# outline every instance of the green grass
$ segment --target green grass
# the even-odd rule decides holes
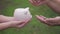
[[[50,17],[54,17],[59,15],[55,13],[50,9],[50,8],[45,5],[39,6],[40,7],[33,6],[27,1],[29,0],[1,0],[0,3],[2,3],[2,8],[1,12],[3,15],[12,16],[13,16],[14,9],[21,7],[19,8],[23,7],[21,8],[30,7],[31,15],[32,13],[33,17],[31,21],[32,22],[30,22],[26,25],[24,25],[26,26],[22,28],[17,31],[15,28],[11,28],[1,31],[0,30],[0,34],[60,34],[60,27],[58,26],[53,27],[51,26],[47,26],[47,25],[42,23],[36,19],[35,15],[41,15],[45,16],[49,18]]]

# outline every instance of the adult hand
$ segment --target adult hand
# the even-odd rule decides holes
[[[7,22],[11,23],[11,27],[15,27],[20,28],[26,25],[31,19],[31,18],[27,20],[23,21],[18,21],[14,20],[14,17],[12,17],[8,19],[12,19],[11,20]]]
[[[47,18],[43,16],[36,15],[37,19],[41,21],[41,22],[46,24],[50,26],[56,26],[60,25],[60,17],[51,18]]]
[[[29,2],[35,6],[38,6],[43,4],[46,3],[46,0],[29,0]]]
[[[0,23],[0,30],[3,30],[9,28],[20,28],[26,25],[30,20],[26,20],[25,22],[19,21],[12,21]]]

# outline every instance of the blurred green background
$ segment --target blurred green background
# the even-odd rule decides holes
[[[36,19],[35,15],[41,15],[45,16],[49,18],[51,17],[55,17],[59,15],[55,13],[50,9],[50,8],[45,5],[44,5],[37,7],[30,4],[28,0],[0,0],[0,14],[2,14],[8,16],[13,16],[14,9],[19,8],[23,8],[30,7],[31,15],[32,13],[33,17],[31,21],[32,22],[30,22],[26,25],[25,26],[25,27],[19,29],[18,31],[14,28],[10,28],[5,30],[1,30],[0,33],[1,34],[60,34],[60,26],[47,26],[47,25],[42,23]]]

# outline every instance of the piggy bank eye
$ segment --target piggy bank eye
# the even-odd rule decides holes
[[[27,15],[28,12],[23,13],[26,15]]]

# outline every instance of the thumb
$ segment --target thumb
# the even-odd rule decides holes
[[[25,22],[22,21],[17,21],[15,22],[18,26],[19,25],[23,23]]]
[[[21,24],[25,22],[20,21],[11,21],[10,23],[14,24],[18,24],[16,25]]]

